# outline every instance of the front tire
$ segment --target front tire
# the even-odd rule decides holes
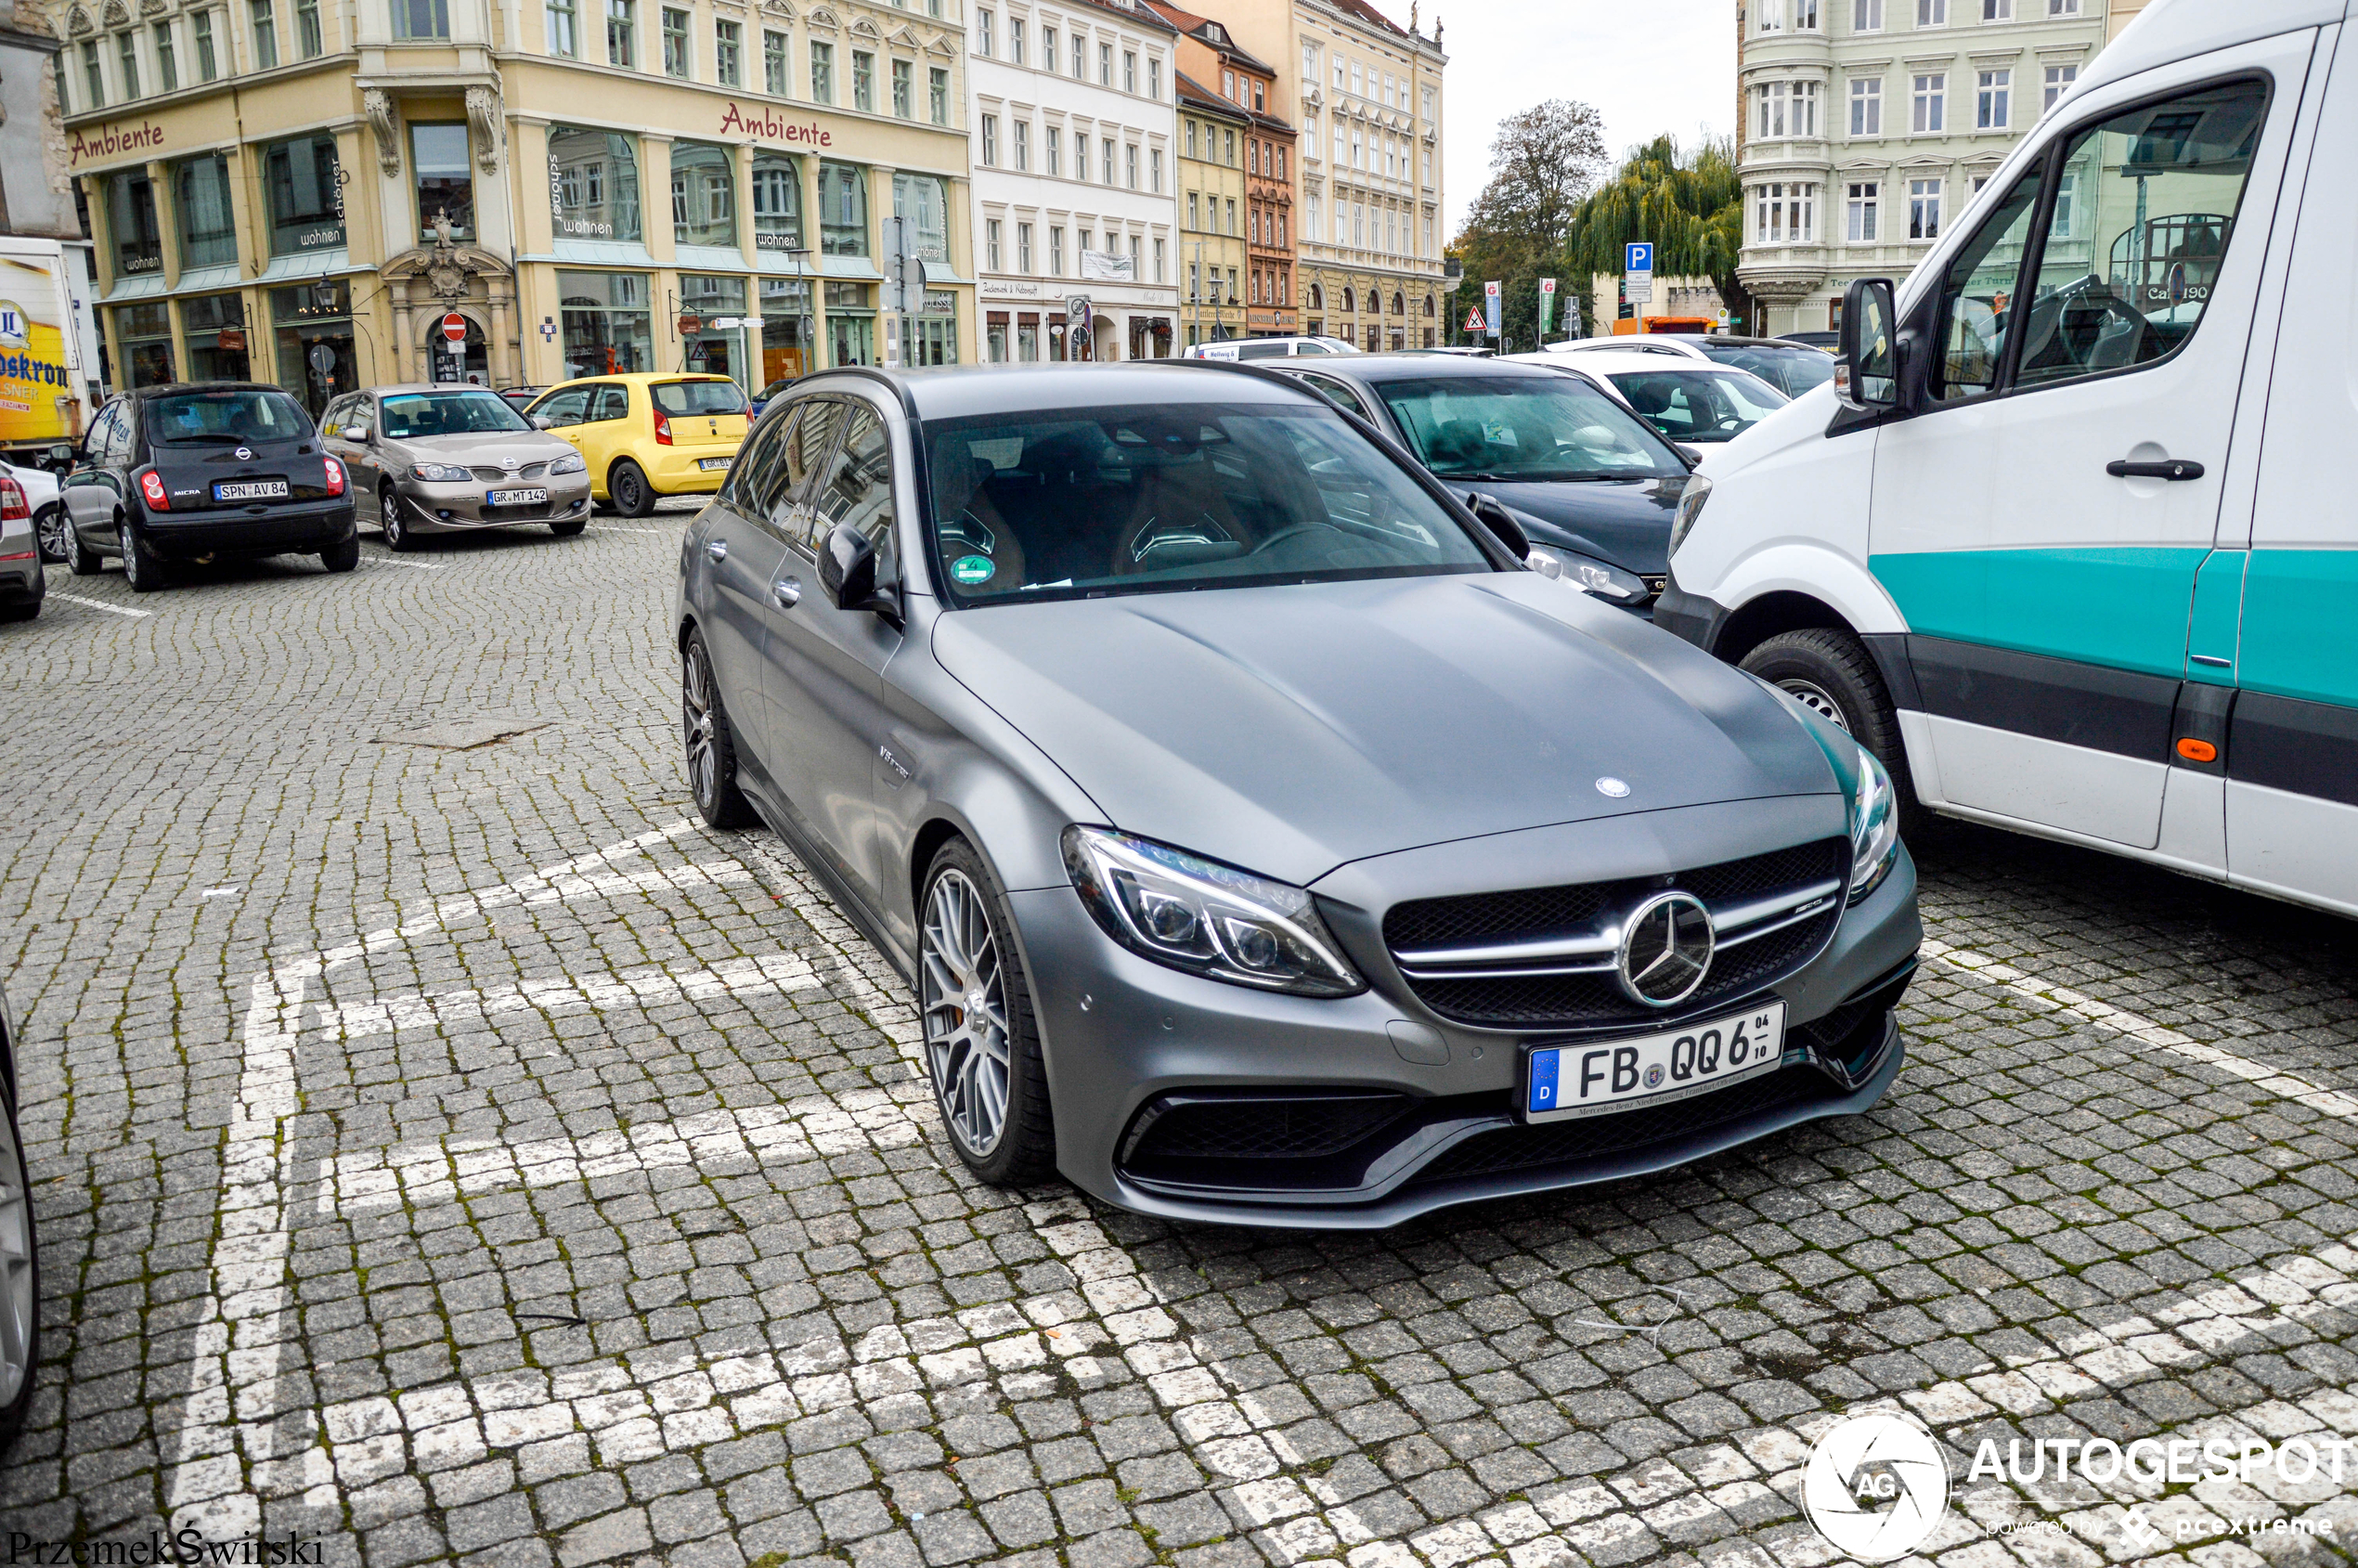
[[[38,551],[42,561],[52,564],[67,564],[71,558],[71,524],[61,503],[54,501],[36,513],[33,521]]]
[[[25,1423],[37,1382],[40,1290],[34,1216],[30,1197],[29,1174],[14,1105],[0,1093],[0,1451],[16,1439]]]
[[[691,631],[682,650],[682,722],[687,771],[697,810],[709,826],[722,831],[754,826],[758,818],[738,786],[733,732],[721,703],[707,648],[700,631]]]
[[[626,459],[617,463],[609,476],[608,491],[616,511],[626,517],[641,518],[654,512],[656,498],[643,472],[635,462]]]
[[[997,880],[969,842],[955,837],[943,846],[927,870],[921,906],[919,990],[925,1057],[939,1109],[954,1149],[976,1176],[993,1186],[1023,1186],[1042,1181],[1055,1173],[1054,1128],[1044,1068],[1027,977],[1012,938],[1013,919]]]
[[[406,552],[415,548],[415,540],[401,514],[400,498],[394,486],[386,486],[379,495],[381,522],[384,542],[389,550],[397,552]]]
[[[1916,799],[1896,709],[1871,654],[1855,635],[1834,628],[1810,628],[1780,634],[1758,644],[1740,661],[1741,667],[1776,686],[1850,734],[1881,761],[1892,779],[1900,810],[1902,838],[1918,837],[1929,823],[1929,815]]]
[[[147,539],[145,530],[132,522],[124,521],[120,531],[125,578],[136,593],[158,592],[170,586],[170,568]]]

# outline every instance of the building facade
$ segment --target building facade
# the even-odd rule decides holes
[[[1755,305],[1754,330],[1773,334],[1835,328],[1845,290],[1854,278],[1904,275],[1964,209],[2011,148],[2066,92],[2106,40],[2106,0],[1739,0],[1743,30],[1739,72],[1744,119],[1741,151],[1745,231],[1738,275]]]
[[[100,266],[99,316],[116,385],[247,376],[285,385],[314,408],[353,385],[434,378],[536,386],[590,372],[695,369],[729,374],[748,388],[824,364],[967,359],[977,345],[969,235],[962,0],[365,0],[352,8],[306,0],[74,0],[64,25],[67,160],[86,193]],[[883,315],[879,286],[895,214],[908,221],[929,283],[907,321]],[[464,341],[446,353],[442,322],[455,314]]]
[[[1418,31],[1414,3],[1405,28],[1366,0],[1224,0],[1219,18],[1245,48],[1277,66],[1270,111],[1295,128],[1292,294],[1302,332],[1343,336],[1367,348],[1428,346],[1441,343],[1447,299],[1444,285],[1441,133],[1445,58],[1437,23],[1430,38]]]
[[[1250,336],[1244,293],[1247,251],[1242,227],[1248,197],[1243,171],[1243,150],[1252,131],[1252,118],[1183,71],[1179,76],[1181,300],[1186,345]]]
[[[990,0],[974,5],[969,33],[973,190],[986,359],[1001,362],[1168,357],[1178,342],[1175,30],[1141,0]],[[1068,329],[1067,301],[1086,297],[1094,327],[1085,343]]]
[[[1239,182],[1237,216],[1223,232],[1243,241],[1244,257],[1226,277],[1233,304],[1247,312],[1241,331],[1225,335],[1286,336],[1300,330],[1292,284],[1295,269],[1292,172],[1296,156],[1294,127],[1275,110],[1277,90],[1276,69],[1243,49],[1224,23],[1183,9],[1166,0],[1147,0],[1182,32],[1178,46],[1182,71],[1223,117],[1219,164]],[[1235,157],[1228,157],[1227,131],[1236,130]]]
[[[65,146],[58,100],[59,41],[51,34],[46,19],[29,4],[0,0],[0,233],[65,240],[84,238],[63,165]]]

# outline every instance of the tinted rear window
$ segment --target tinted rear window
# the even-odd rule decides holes
[[[312,421],[303,408],[282,392],[251,389],[227,389],[175,394],[152,399],[147,404],[149,439],[162,445],[220,445],[299,440],[313,434]]]
[[[656,409],[667,415],[740,414],[747,410],[747,401],[733,381],[717,380],[654,382],[650,390]]]
[[[1704,353],[1714,361],[1749,370],[1794,398],[1833,377],[1834,357],[1820,350],[1801,345],[1783,348],[1751,345],[1715,344],[1705,342]]]

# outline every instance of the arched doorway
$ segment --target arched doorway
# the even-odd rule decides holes
[[[431,327],[430,379],[438,383],[466,383],[489,386],[488,340],[480,322],[471,313],[461,312],[466,326],[465,338],[454,348],[446,336],[443,315],[434,317]]]

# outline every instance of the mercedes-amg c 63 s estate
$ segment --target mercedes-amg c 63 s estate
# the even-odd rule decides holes
[[[1903,1061],[1894,1012],[1921,943],[1913,879],[1884,769],[1847,736],[1781,693],[1548,573],[1503,508],[1454,496],[1386,436],[1284,378],[1250,365],[1134,365],[817,374],[764,412],[724,487],[685,535],[675,605],[688,771],[700,810],[715,826],[773,825],[911,980],[922,1009],[923,1062],[956,1153],[986,1181],[1017,1183],[1056,1171],[1112,1203],[1169,1216],[1261,1225],[1377,1228],[1446,1204],[1642,1173],[1879,1100]]]

